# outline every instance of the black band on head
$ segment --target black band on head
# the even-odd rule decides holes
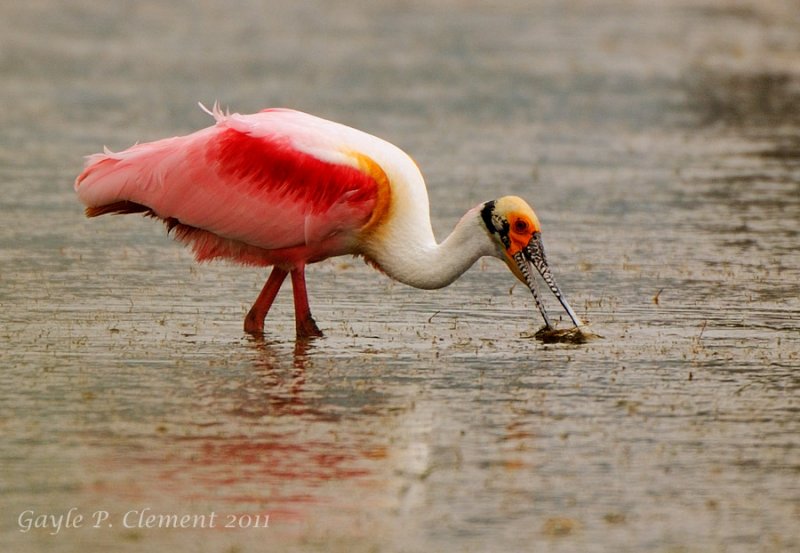
[[[506,249],[510,248],[510,241],[509,234],[510,226],[507,220],[495,212],[495,206],[496,202],[494,200],[485,203],[481,211],[481,216],[486,227],[491,234],[497,234]]]
[[[486,227],[490,233],[496,233],[497,231],[492,221],[492,214],[494,210],[495,205],[495,201],[493,200],[485,203],[481,211],[481,216]]]

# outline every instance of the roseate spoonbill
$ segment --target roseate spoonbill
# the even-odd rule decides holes
[[[366,261],[397,281],[422,289],[438,289],[453,282],[482,256],[498,257],[530,290],[548,328],[552,326],[538,294],[532,266],[537,270],[577,327],[582,324],[553,279],[543,251],[539,220],[531,207],[519,197],[509,196],[482,203],[467,212],[443,242],[437,244],[431,227],[426,186],[416,163],[398,147],[365,132],[290,109],[269,109],[250,115],[223,113],[216,103],[212,111],[200,106],[216,119],[214,125],[188,135],[139,144],[119,153],[108,151],[88,156],[85,168],[75,181],[75,189],[89,217],[107,214],[141,213],[163,220],[176,239],[190,246],[198,262],[220,258],[248,265],[273,266],[272,272],[244,321],[245,332],[263,334],[264,320],[286,276],[291,275],[298,338],[322,335],[310,313],[305,280],[305,265],[345,253],[364,257]]]

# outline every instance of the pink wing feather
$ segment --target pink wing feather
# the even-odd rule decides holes
[[[289,110],[269,110],[253,115],[223,115],[215,110],[217,124],[189,135],[134,146],[123,152],[96,154],[88,158],[86,168],[76,180],[75,188],[89,215],[145,211],[165,220],[170,228],[176,227],[176,238],[191,244],[199,261],[222,257],[250,264],[287,264],[310,261],[348,252],[352,247],[352,235],[368,222],[377,201],[379,186],[373,177],[359,169],[343,144],[313,116]]]

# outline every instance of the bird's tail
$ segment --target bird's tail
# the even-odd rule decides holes
[[[86,207],[86,214],[89,218],[109,213],[127,213],[144,211],[148,209],[132,201],[125,192],[130,183],[130,172],[126,171],[122,163],[123,157],[105,148],[104,152],[87,156],[84,171],[75,179],[74,188],[80,200]]]
[[[105,148],[104,152],[87,156],[84,171],[75,179],[74,187],[79,199],[86,207],[87,216],[92,217],[110,213],[137,213],[151,211],[149,205],[153,199],[153,188],[159,188],[162,181],[158,167],[170,153],[168,142],[176,139],[168,139],[158,142],[136,145],[126,150],[116,153]]]

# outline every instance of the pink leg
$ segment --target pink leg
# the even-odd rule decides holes
[[[248,313],[245,318],[244,325],[245,332],[255,335],[259,335],[263,334],[264,320],[269,310],[275,299],[282,284],[288,273],[287,271],[278,267],[274,267],[260,294]]]
[[[324,335],[317,326],[311,314],[307,294],[304,271],[306,266],[301,265],[291,271],[292,283],[295,309],[296,325],[296,333],[298,338],[306,338]]]

